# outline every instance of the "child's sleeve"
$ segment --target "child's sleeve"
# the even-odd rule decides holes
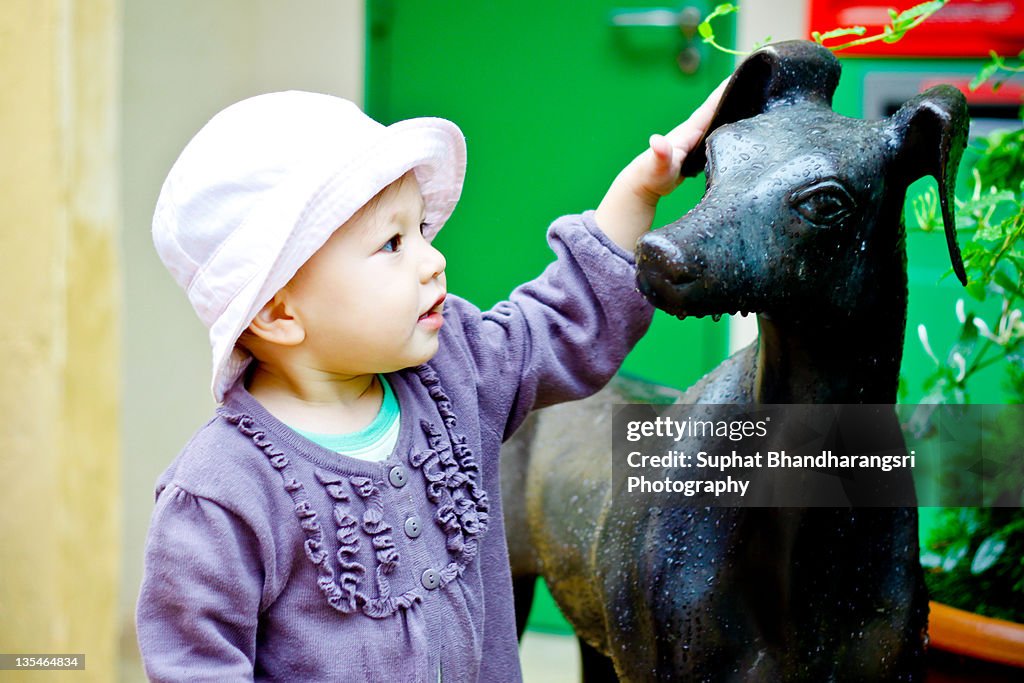
[[[249,526],[236,515],[214,502],[172,485],[161,492],[154,513],[145,552],[145,570],[137,611],[137,631],[147,675],[151,681],[253,681],[256,634],[263,584],[257,539]]]
[[[557,257],[539,277],[516,288],[507,300],[482,313],[467,311],[459,320],[477,375],[478,393],[484,420],[499,422],[503,438],[509,438],[530,410],[591,395],[605,385],[618,369],[629,351],[648,329],[654,309],[636,290],[634,256],[614,244],[595,223],[593,211],[582,214],[560,218],[549,229],[548,242]]]

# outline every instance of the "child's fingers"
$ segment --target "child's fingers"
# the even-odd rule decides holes
[[[637,160],[641,163],[636,167],[639,172],[638,180],[641,187],[655,195],[662,196],[672,191],[679,181],[678,171],[683,155],[673,147],[669,140],[663,135],[655,134],[649,138],[649,150]]]
[[[705,100],[691,116],[688,120],[703,132],[707,129],[719,105],[723,93],[731,77],[727,77],[711,92]]]
[[[666,136],[671,142],[671,144],[685,152],[689,152],[705,133],[717,109],[723,92],[729,80],[728,78],[720,83],[705,100],[691,115],[688,119],[669,132]]]
[[[674,147],[665,136],[656,134],[651,136],[649,143],[654,162],[648,169],[646,182],[650,184],[650,189],[659,195],[663,195],[671,191],[679,182],[679,169],[685,154]]]
[[[666,135],[654,134],[649,137],[649,152],[642,153],[631,165],[638,173],[639,184],[654,194],[663,195],[671,191],[679,182],[679,169],[683,160],[704,133],[717,106],[724,83],[722,83],[693,114],[689,119]]]
[[[671,163],[672,155],[672,145],[666,137],[659,134],[655,134],[650,137],[649,142],[650,149],[654,154],[656,166],[660,168],[666,167]]]

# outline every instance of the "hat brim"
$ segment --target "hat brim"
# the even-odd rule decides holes
[[[287,180],[288,191],[273,192],[248,214],[244,227],[232,237],[245,241],[244,248],[255,253],[249,263],[256,264],[239,280],[237,293],[211,325],[209,337],[213,348],[213,377],[211,389],[216,400],[222,402],[226,393],[241,376],[252,358],[236,346],[237,339],[266,302],[292,279],[301,266],[313,256],[334,232],[383,189],[410,171],[414,172],[424,201],[426,216],[424,235],[431,240],[449,218],[461,194],[466,164],[465,141],[459,128],[449,121],[437,118],[417,118],[398,122],[385,128],[380,136],[341,166],[332,167],[329,158],[324,165]],[[275,252],[276,258],[258,258]]]

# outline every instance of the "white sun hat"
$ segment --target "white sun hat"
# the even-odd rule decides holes
[[[456,124],[440,118],[416,118],[385,126],[365,115],[354,103],[333,96],[296,91],[259,95],[232,105],[217,114],[190,141],[172,167],[161,189],[153,218],[153,237],[157,252],[209,330],[213,359],[212,393],[219,403],[252,359],[235,343],[261,308],[327,240],[333,232],[383,189],[412,169],[419,184],[426,208],[426,237],[433,238],[451,214],[461,194],[466,162],[465,139]]]

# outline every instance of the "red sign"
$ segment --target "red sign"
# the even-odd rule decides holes
[[[875,42],[844,50],[840,54],[890,56],[947,57],[986,57],[991,49],[1004,56],[1016,56],[1024,47],[1024,0],[951,0],[947,4],[895,43]],[[896,5],[870,0],[810,0],[809,31],[824,33],[833,29],[863,26],[867,29],[865,36],[879,34],[890,22],[889,8],[902,11],[919,4],[920,0],[895,0]],[[828,40],[827,45],[836,46],[857,37]]]
[[[941,78],[925,79],[921,81],[920,92],[937,85],[944,84],[952,85],[962,91],[971,105],[1004,105],[1016,107],[1024,100],[1024,86],[1012,81],[1004,82],[999,89],[994,89],[992,79],[972,91],[969,86],[972,79]]]

